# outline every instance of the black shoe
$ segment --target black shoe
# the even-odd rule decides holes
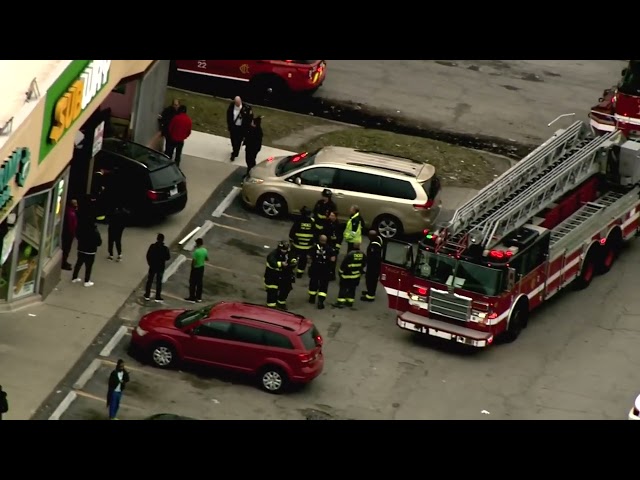
[[[165,301],[164,300],[162,297],[158,297],[153,300],[157,303],[161,303]]]
[[[183,299],[186,300],[184,301],[191,303],[195,303],[196,300],[190,297],[187,297]]]
[[[64,270],[70,270],[68,271],[72,270],[72,265],[68,263],[64,264],[63,264],[61,268]]]
[[[337,308],[344,308],[345,305],[343,303],[339,303],[337,302],[331,305],[334,307]]]
[[[369,302],[374,302],[375,300],[376,299],[372,299],[365,297],[367,296],[362,296],[360,299],[360,301]]]
[[[146,295],[143,297],[145,301],[150,301],[151,299],[150,295]]]
[[[324,302],[320,301],[317,305],[317,309],[321,310],[325,308]]]
[[[310,295],[309,298],[308,303],[313,304],[316,302],[316,296],[312,295]]]
[[[277,308],[281,310],[287,311],[288,310],[286,305],[282,305],[281,304],[277,305]]]

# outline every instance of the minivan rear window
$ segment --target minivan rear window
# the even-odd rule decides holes
[[[316,338],[320,336],[319,332],[315,326],[313,326],[299,336],[306,350],[311,350],[315,349],[318,345],[316,339]]]
[[[275,171],[276,176],[282,176],[301,168],[313,165],[316,157],[317,151],[312,153],[304,152],[283,158],[278,164]]]
[[[178,167],[173,164],[170,164],[165,167],[158,170],[150,171],[150,177],[152,182],[153,188],[159,189],[167,187],[172,186],[183,181],[183,176]]]
[[[430,179],[426,181],[421,183],[421,185],[427,195],[428,199],[434,199],[440,190],[441,186],[439,176],[434,175]]]

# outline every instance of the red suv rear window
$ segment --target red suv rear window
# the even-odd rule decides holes
[[[306,350],[314,350],[318,345],[316,338],[320,336],[319,332],[315,326],[312,326],[311,328],[303,333],[299,336]]]

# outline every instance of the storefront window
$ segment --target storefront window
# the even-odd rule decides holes
[[[60,246],[64,215],[65,178],[61,178],[54,186],[52,192],[50,208],[50,225],[45,244],[45,251],[49,257],[53,255],[58,247]]]
[[[18,298],[32,294],[36,291],[36,283],[44,230],[46,226],[46,218],[45,214],[49,192],[38,194],[24,199],[24,208],[21,214],[22,218],[22,226],[20,234],[20,241],[17,254],[17,260],[14,277],[13,298]]]
[[[16,234],[15,221],[16,215],[12,212],[0,227],[2,234],[2,241],[0,255],[0,300],[8,300],[9,287],[12,273],[13,252]]]

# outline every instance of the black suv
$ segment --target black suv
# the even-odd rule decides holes
[[[186,207],[187,199],[186,178],[173,161],[163,154],[140,144],[115,138],[104,139],[102,150],[96,155],[94,169],[97,173],[102,170],[109,200],[118,203],[137,218],[161,217],[182,211]]]

